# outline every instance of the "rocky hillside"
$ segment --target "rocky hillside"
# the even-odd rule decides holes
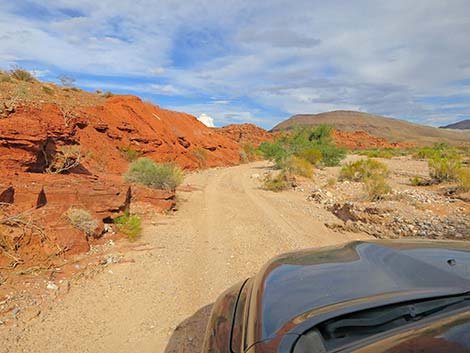
[[[354,132],[350,132],[340,131],[336,129],[333,129],[332,134],[332,138],[334,142],[337,146],[344,147],[351,150],[364,149],[387,148],[397,148],[410,147],[412,144],[400,143],[389,143],[386,139],[379,137],[372,136],[362,131]]]
[[[242,145],[247,144],[257,146],[265,141],[272,141],[274,135],[271,133],[253,124],[246,123],[244,124],[234,124],[228,125],[217,130],[221,134]]]
[[[113,231],[107,223],[110,219],[138,205],[148,205],[158,213],[172,209],[175,205],[175,192],[170,190],[158,190],[130,184],[124,181],[123,174],[127,169],[130,161],[142,156],[150,158],[158,162],[173,162],[187,170],[203,167],[234,165],[240,162],[239,144],[213,129],[208,128],[191,115],[167,110],[143,101],[137,97],[85,92],[75,88],[62,87],[33,80],[25,82],[9,78],[0,81],[0,218],[0,268],[15,268],[58,265],[64,256],[88,251],[91,244],[99,243],[106,231]],[[89,233],[73,228],[64,215],[71,206],[86,210],[99,222],[96,231]],[[72,155],[76,165],[63,173],[56,169],[68,156]]]
[[[470,136],[469,132],[452,131],[416,124],[406,121],[359,112],[351,111],[335,111],[331,112],[316,114],[305,114],[295,115],[275,126],[272,131],[288,130],[296,126],[316,126],[320,124],[329,124],[341,131],[348,132],[356,132],[361,131],[373,136],[381,137],[392,143],[407,143],[423,145],[441,142],[446,142],[454,144],[465,143],[470,143]]]
[[[440,128],[447,129],[453,129],[466,130],[470,129],[470,119],[466,119],[455,123],[440,127]]]

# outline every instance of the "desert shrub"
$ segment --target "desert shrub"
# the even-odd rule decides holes
[[[332,128],[327,125],[321,125],[315,128],[311,127],[296,129],[289,133],[282,134],[273,142],[263,142],[258,149],[258,153],[268,160],[273,160],[279,167],[284,160],[293,155],[309,161],[312,165],[320,163],[326,166],[333,166],[338,165],[340,161],[346,156],[346,149],[337,147],[333,144],[331,138],[331,134]],[[319,152],[322,158],[317,162]]]
[[[248,143],[242,145],[242,151],[243,151],[247,161],[252,161],[256,160],[258,154],[258,150],[252,145]]]
[[[65,216],[72,225],[76,228],[84,232],[88,236],[93,235],[98,227],[98,222],[87,210],[79,208],[71,207],[65,212]]]
[[[11,70],[11,76],[16,79],[21,81],[30,82],[35,81],[35,79],[33,75],[28,71],[19,67],[16,67]]]
[[[68,87],[73,87],[74,84],[76,80],[72,76],[64,74],[62,74],[57,77],[63,86]]]
[[[296,175],[303,176],[309,178],[313,177],[313,167],[311,163],[304,159],[295,156],[291,156],[283,161],[282,168],[286,173]]]
[[[328,167],[337,166],[340,164],[341,160],[345,158],[346,156],[346,150],[347,149],[338,147],[332,144],[326,144],[322,145],[318,145],[317,148],[321,151],[322,155],[322,164]]]
[[[183,182],[183,171],[178,166],[169,163],[159,164],[155,163],[153,160],[146,158],[140,158],[130,164],[128,171],[125,176],[126,180],[128,181],[137,183],[154,188],[161,189],[174,189]]]
[[[199,147],[195,147],[197,148],[192,149],[191,153],[198,161],[198,163],[200,167],[204,166],[206,161],[208,158],[208,153],[206,149]]]
[[[108,91],[103,93],[102,92],[102,96],[105,98],[109,98],[114,96],[114,94],[112,92]]]
[[[431,147],[424,147],[416,149],[413,155],[415,158],[424,159],[447,158],[457,158],[459,154],[458,150],[444,143],[438,143],[440,144],[435,144]]]
[[[427,179],[419,176],[412,176],[414,177],[410,178],[410,184],[413,186],[427,186],[431,184],[430,180]]]
[[[461,168],[461,163],[459,157],[437,157],[437,156],[428,160],[429,169],[430,177],[437,183],[449,181],[454,181],[458,179],[458,174]]]
[[[288,156],[288,152],[286,150],[281,144],[281,143],[277,141],[278,142],[265,142],[261,143],[258,149],[260,154],[265,158],[269,160],[276,161],[274,162],[280,161]]]
[[[364,189],[368,195],[368,199],[372,201],[378,201],[383,199],[385,195],[389,194],[392,189],[387,183],[383,175],[378,174],[368,178],[364,182]]]
[[[283,171],[275,176],[272,175],[272,173],[267,174],[263,181],[263,185],[265,189],[270,190],[268,191],[278,192],[282,191],[288,188],[288,180],[287,176]]]
[[[53,95],[54,93],[54,89],[51,87],[46,85],[42,85],[41,88],[41,90],[45,93],[49,95]]]
[[[315,141],[318,143],[323,144],[327,144],[331,142],[331,135],[333,127],[329,125],[325,124],[321,124],[314,128],[315,129],[309,131],[309,140],[311,141]]]
[[[141,153],[129,145],[130,146],[121,146],[118,148],[122,155],[127,161],[132,162],[136,160],[140,157]]]
[[[387,149],[389,148],[385,149],[380,149],[364,150],[359,152],[358,154],[361,155],[366,156],[369,158],[379,158],[390,159],[398,154],[392,149]]]
[[[239,152],[240,159],[240,163],[248,163],[250,161],[246,153],[243,149],[240,149]]]
[[[327,186],[330,187],[332,187],[336,185],[337,179],[333,177],[329,177],[331,178],[328,178],[327,182]]]
[[[63,173],[69,170],[79,166],[82,160],[81,147],[77,145],[59,146],[49,166],[45,169],[47,173],[58,174]]]
[[[308,161],[311,165],[317,165],[322,159],[322,154],[320,150],[316,148],[307,148],[305,149],[300,151],[296,153],[296,156],[303,159],[304,160]]]
[[[466,168],[462,168],[458,171],[458,175],[459,189],[460,189],[465,192],[470,191],[470,168],[468,167]]]
[[[118,229],[121,233],[125,234],[130,241],[136,241],[141,234],[142,230],[141,221],[140,217],[136,215],[131,215],[127,212],[120,216],[116,217],[113,221],[114,224],[116,224]]]
[[[11,77],[8,73],[4,72],[0,72],[0,82],[9,82],[9,83],[13,82]]]
[[[388,170],[387,166],[382,163],[372,159],[362,159],[355,162],[351,162],[342,167],[340,174],[340,179],[344,180],[361,181],[365,181],[368,179],[376,177],[381,176],[385,178],[388,174]]]

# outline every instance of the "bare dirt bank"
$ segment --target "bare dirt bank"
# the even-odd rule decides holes
[[[138,251],[123,254],[128,261],[110,266],[90,280],[83,280],[73,286],[67,295],[59,297],[51,308],[42,310],[38,317],[26,323],[0,328],[1,353],[16,352],[197,352],[210,305],[223,290],[255,273],[271,257],[283,252],[304,248],[334,244],[367,237],[361,234],[336,233],[325,227],[318,212],[323,212],[307,201],[303,193],[289,192],[277,194],[261,190],[255,174],[262,174],[268,166],[264,161],[251,164],[228,168],[208,170],[190,175],[186,180],[194,191],[180,193],[180,210],[172,216],[161,216],[147,226]]]

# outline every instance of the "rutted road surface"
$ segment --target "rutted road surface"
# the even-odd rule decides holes
[[[68,294],[24,327],[0,330],[0,353],[13,352],[100,352],[124,353],[198,352],[201,339],[210,306],[223,290],[255,273],[268,260],[279,253],[304,248],[335,244],[360,238],[359,234],[339,234],[327,229],[316,216],[315,211],[299,192],[274,193],[261,190],[257,179],[250,177],[254,174],[262,174],[267,166],[264,161],[230,168],[208,170],[188,176],[186,180],[195,190],[179,193],[180,210],[173,215],[159,217],[157,224],[146,226],[142,240],[148,250],[126,253],[134,262],[111,265],[102,273],[73,287]]]

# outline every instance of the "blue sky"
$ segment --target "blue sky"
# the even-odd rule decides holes
[[[305,0],[287,1],[203,0],[185,1],[173,0],[145,1],[133,0],[41,0],[0,0],[0,67],[7,70],[16,64],[34,72],[41,80],[56,81],[59,74],[68,74],[76,78],[76,85],[87,90],[108,90],[118,93],[132,93],[166,108],[184,111],[197,116],[204,114],[211,116],[217,126],[250,121],[268,129],[293,114],[348,109],[395,117],[436,126],[470,118],[470,2],[466,0],[406,0],[384,1],[380,0],[330,1]]]

